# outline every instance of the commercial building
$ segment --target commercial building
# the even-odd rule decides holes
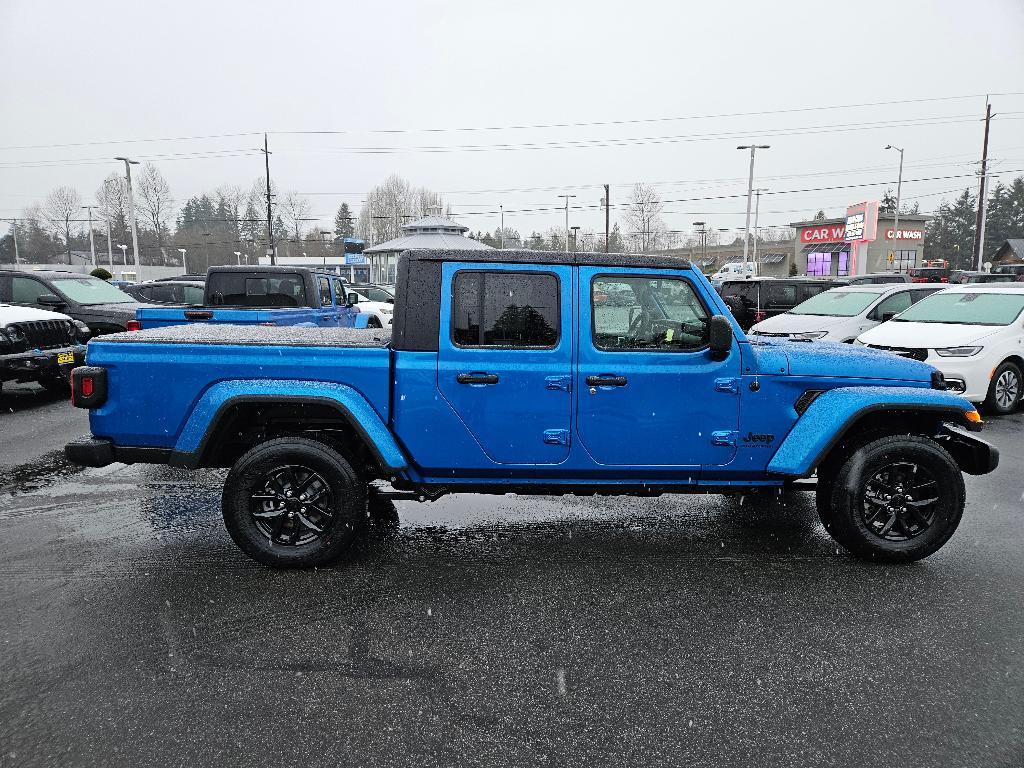
[[[844,276],[855,272],[859,274],[878,272],[904,272],[913,267],[920,266],[924,260],[924,227],[930,216],[903,214],[899,215],[899,231],[894,230],[895,218],[893,214],[878,212],[874,239],[858,241],[856,250],[848,235],[847,224],[851,214],[845,217],[793,222],[791,226],[796,230],[791,263],[795,265],[797,274],[819,276]],[[863,220],[857,226],[864,226]]]
[[[416,249],[437,249],[492,250],[491,246],[464,236],[469,228],[445,216],[431,215],[401,226],[402,236],[364,249],[363,253],[369,259],[370,277],[373,282],[387,284],[395,283],[398,256],[405,250]]]

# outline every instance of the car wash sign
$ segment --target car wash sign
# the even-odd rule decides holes
[[[845,237],[845,225],[841,223],[835,224],[820,225],[802,228],[800,232],[800,242],[803,244],[830,243],[843,242]]]

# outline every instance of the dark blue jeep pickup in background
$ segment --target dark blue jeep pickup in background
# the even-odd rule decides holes
[[[944,390],[942,375],[927,364],[848,344],[748,340],[704,276],[687,261],[668,256],[499,251],[408,251],[400,259],[393,331],[316,328],[170,327],[103,337],[89,343],[87,364],[72,375],[75,405],[90,409],[91,435],[67,446],[70,459],[94,467],[117,461],[164,463],[181,468],[230,467],[223,494],[223,518],[237,546],[263,564],[306,568],[331,562],[343,555],[366,522],[369,482],[382,479],[425,500],[450,492],[574,494],[746,493],[768,497],[809,485],[816,488],[819,516],[834,539],[857,557],[897,562],[925,558],[949,540],[966,505],[962,472],[983,475],[997,466],[997,451],[972,434],[982,423],[972,404]]]
[[[203,307],[140,307],[135,315],[142,329],[150,329],[192,323],[272,326],[367,327],[369,315],[361,313],[346,291],[344,280],[335,274],[298,267],[265,266],[210,267],[205,283]]]

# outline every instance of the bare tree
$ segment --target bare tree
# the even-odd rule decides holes
[[[72,221],[80,212],[82,201],[80,195],[73,187],[61,186],[51,191],[44,202],[43,215],[47,222],[59,236],[63,237],[69,264],[71,263],[71,251]]]
[[[284,222],[294,235],[296,241],[301,240],[302,236],[303,219],[308,219],[312,209],[309,199],[294,191],[285,194],[280,202],[279,211]]]
[[[96,191],[96,197],[100,215],[109,227],[111,238],[116,238],[118,242],[124,242],[127,236],[128,225],[127,212],[127,191],[125,179],[116,173],[112,173],[105,179],[103,183]]]
[[[400,237],[402,225],[413,219],[433,214],[440,214],[443,209],[443,201],[440,194],[424,188],[415,188],[405,179],[397,175],[392,175],[368,193],[360,211],[357,229],[360,236],[374,244]]]
[[[633,231],[634,237],[632,238],[638,252],[652,250],[666,246],[669,239],[667,230],[661,216],[663,205],[654,188],[640,183],[634,185],[629,206],[624,218]]]
[[[162,263],[166,264],[167,260],[164,248],[164,236],[168,229],[168,220],[174,202],[169,185],[161,173],[154,165],[148,163],[143,166],[137,184],[140,202],[139,206],[149,219],[157,238],[157,245],[160,252]]]

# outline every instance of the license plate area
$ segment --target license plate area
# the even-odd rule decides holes
[[[70,352],[65,352],[63,353],[58,353],[57,357],[57,361],[58,365],[74,364],[75,358],[74,353]]]

